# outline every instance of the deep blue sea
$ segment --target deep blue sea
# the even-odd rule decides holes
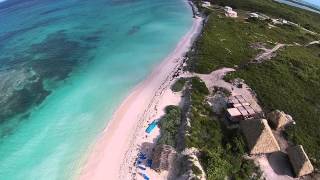
[[[84,156],[107,124],[113,112],[134,86],[143,80],[153,68],[166,57],[192,25],[192,12],[186,3],[182,0],[9,0],[5,1],[0,0],[0,180],[61,180],[75,178],[85,160]]]

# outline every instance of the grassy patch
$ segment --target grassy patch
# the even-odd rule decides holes
[[[194,51],[187,54],[190,58],[188,63],[190,70],[199,73],[209,73],[221,67],[232,67],[236,65],[241,65],[246,63],[256,56],[259,51],[251,48],[252,44],[257,43],[265,43],[266,45],[273,46],[277,43],[291,44],[295,43],[299,43],[303,45],[320,37],[305,33],[298,28],[286,25],[276,26],[278,27],[269,28],[268,21],[264,21],[256,20],[257,21],[236,19],[229,18],[216,12],[212,12],[209,16],[203,33],[194,45]]]

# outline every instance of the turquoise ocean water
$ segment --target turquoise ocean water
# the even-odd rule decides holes
[[[0,0],[0,172],[0,179],[7,180],[42,180],[68,179],[75,177],[84,160],[84,156],[108,122],[113,112],[134,86],[143,80],[158,63],[166,57],[192,25],[191,10],[183,0],[10,0],[4,1]]]

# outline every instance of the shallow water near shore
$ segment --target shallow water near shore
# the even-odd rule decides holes
[[[166,57],[192,25],[192,13],[187,4],[182,0],[77,0],[73,1],[33,0],[28,1],[16,0],[9,0],[0,3],[0,119],[0,179],[68,179],[76,177],[80,167],[84,162],[84,156],[97,137],[104,129],[113,112],[133,87],[143,80],[153,68]]]

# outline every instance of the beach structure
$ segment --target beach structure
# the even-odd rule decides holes
[[[292,24],[287,21],[288,20],[282,19],[272,19],[272,23],[276,25],[281,24],[279,25],[286,24],[290,25]]]
[[[146,174],[142,173],[141,172],[141,176],[145,179],[143,180],[150,180],[150,179]]]
[[[230,107],[235,107],[243,105],[250,105],[242,95],[235,95],[237,96],[232,96],[228,98],[227,102],[227,106]]]
[[[272,19],[270,17],[262,13],[256,13],[259,15],[259,19],[261,20],[265,20]]]
[[[303,176],[311,173],[315,170],[314,169],[311,163],[302,146],[300,145],[296,146],[289,147],[287,148],[287,152],[294,171],[297,177]]]
[[[247,14],[249,18],[253,18],[261,20],[265,20],[270,19],[270,17],[264,14],[256,12],[252,12]]]
[[[250,13],[247,15],[251,18],[259,18],[259,15],[256,13]]]
[[[174,148],[168,145],[157,145],[155,148],[155,149],[152,156],[152,169],[153,169],[158,172],[164,171],[168,171],[170,170],[172,165],[176,158],[177,153]]]
[[[202,3],[202,7],[210,7],[211,5],[211,3],[207,1],[203,1]]]
[[[284,19],[280,19],[279,21],[283,24],[288,24],[288,21]]]
[[[238,122],[242,120],[250,119],[255,118],[259,115],[258,114],[251,106],[243,96],[239,95],[235,96],[232,96],[228,98],[227,105],[226,116],[230,121],[234,122]]]
[[[242,120],[245,120],[254,118],[258,115],[255,111],[250,105],[245,105],[247,106],[239,106],[232,108],[228,108],[226,111],[226,116],[230,121],[234,122],[238,122]]]
[[[230,8],[232,7],[226,6],[224,8],[225,11],[232,11],[234,9]]]
[[[271,112],[267,115],[267,118],[274,128],[277,129],[285,127],[288,123],[292,122],[292,118],[290,117],[282,111],[276,110]]]
[[[238,121],[243,120],[243,117],[239,110],[236,108],[228,108],[226,112],[226,116],[230,121],[235,122],[240,122]]]
[[[232,9],[231,7],[227,6],[225,6],[224,11],[225,11],[225,15],[228,17],[231,17],[236,18],[237,16],[237,12]]]
[[[154,121],[148,125],[147,130],[146,128],[146,133],[150,134],[157,126],[159,122],[160,121],[156,120]]]
[[[268,124],[266,119],[250,119],[252,120],[241,121],[240,124],[241,129],[245,137],[248,144],[248,146],[250,150],[250,154],[261,154],[270,153],[278,151],[280,151],[280,147],[272,132],[272,131]]]

